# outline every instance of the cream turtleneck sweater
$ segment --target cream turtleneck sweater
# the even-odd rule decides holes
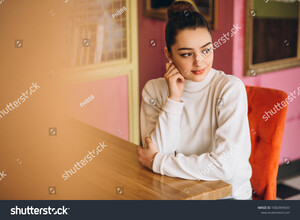
[[[200,82],[196,82],[185,79],[184,90],[181,99],[181,103],[168,98],[168,86],[164,78],[153,79],[147,82],[142,92],[142,100],[140,116],[141,122],[141,136],[144,148],[145,146],[145,137],[150,137],[159,150],[154,159],[153,164],[153,171],[162,175],[194,180],[204,180],[208,181],[221,180],[232,185],[233,190],[232,198],[239,199],[248,199],[252,194],[252,190],[250,180],[252,174],[252,170],[249,162],[249,158],[251,151],[251,145],[249,127],[247,113],[247,96],[244,84],[237,78],[231,75],[226,75],[223,71],[218,71],[212,68],[206,78]]]

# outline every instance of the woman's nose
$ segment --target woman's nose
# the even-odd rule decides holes
[[[195,66],[200,66],[203,60],[203,56],[202,58],[201,54],[198,54],[195,59],[194,62],[195,62]]]

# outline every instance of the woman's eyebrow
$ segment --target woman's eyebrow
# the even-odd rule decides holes
[[[180,48],[177,50],[193,50],[193,48]],[[210,44],[212,44],[212,42],[209,42],[207,43],[200,48],[202,48],[208,46]]]

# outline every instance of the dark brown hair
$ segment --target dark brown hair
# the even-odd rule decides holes
[[[206,20],[198,11],[192,4],[186,1],[176,1],[169,7],[167,12],[168,16],[168,21],[165,30],[165,41],[169,52],[171,52],[171,46],[175,44],[176,42],[176,37],[179,31],[182,30],[187,29],[206,28],[210,34],[211,36],[211,29],[207,21]]]

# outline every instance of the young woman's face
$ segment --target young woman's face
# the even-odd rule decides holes
[[[212,39],[210,34],[206,28],[197,28],[195,29],[185,29],[179,32],[176,37],[176,42],[171,48],[172,53],[171,54],[165,49],[166,52],[173,62],[181,74],[186,78],[193,81],[199,82],[204,80],[208,74],[212,67],[213,61],[213,50]]]

